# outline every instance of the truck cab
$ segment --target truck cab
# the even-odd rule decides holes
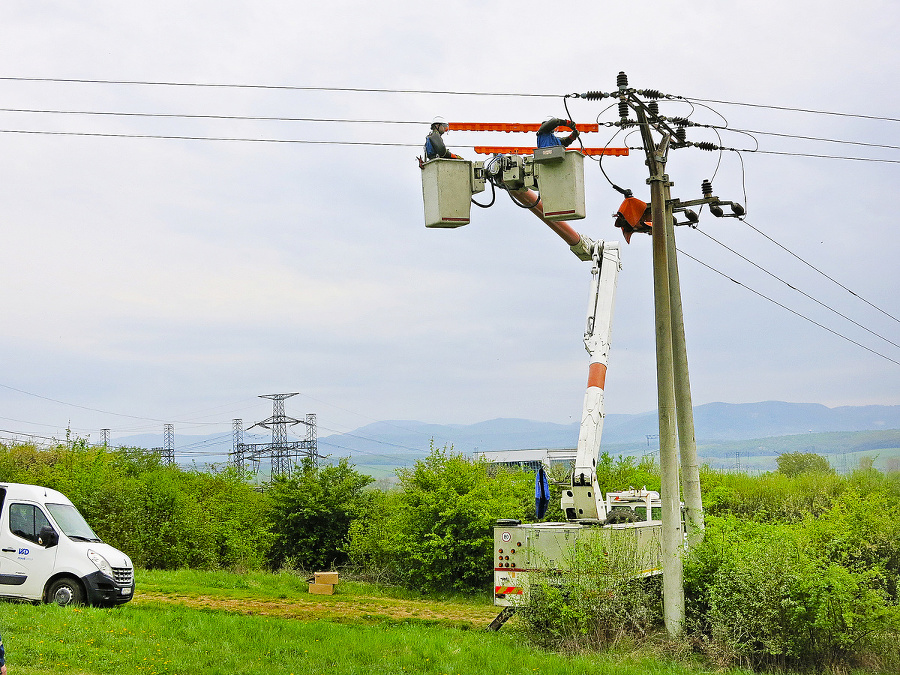
[[[65,605],[89,604],[99,606],[119,605],[129,601],[134,593],[134,567],[128,555],[102,542],[68,498],[58,491],[40,486],[0,482],[0,597]]]

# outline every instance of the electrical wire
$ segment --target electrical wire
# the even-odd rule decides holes
[[[255,89],[264,90],[338,92],[363,93],[415,94],[436,95],[485,96],[536,98],[558,98],[560,94],[548,94],[509,92],[476,92],[468,91],[400,89],[349,87],[335,87],[251,84],[184,82],[161,81],[117,80],[74,78],[1,77],[0,77],[0,81],[16,81],[62,83],[157,86],[211,88]]]
[[[814,153],[809,153],[782,151],[754,149],[740,149],[728,147],[700,147],[700,149],[707,150],[722,150],[742,153],[740,152],[759,154],[763,154],[814,158],[825,159],[832,159],[863,162],[900,164],[900,159],[893,159],[830,155]]]
[[[701,265],[764,299],[836,336],[866,350],[871,353],[899,366],[900,362],[875,350],[868,347],[798,312],[731,277],[697,258],[676,247],[678,252]]]
[[[85,132],[44,131],[9,129],[0,129],[0,133],[13,134],[95,137],[112,138],[155,139],[213,141],[223,141],[292,144],[333,145],[362,146],[412,147],[419,148],[421,143],[404,143],[357,141],[339,141],[261,138],[189,136],[157,134],[138,134],[116,133]],[[474,148],[474,145],[458,147]]]
[[[899,349],[900,345],[886,337],[874,331],[851,318],[793,285],[727,245],[712,236],[706,232],[698,228],[691,228],[740,258],[766,274],[824,308],[880,339]]]
[[[786,252],[811,269],[827,279],[861,301],[886,316],[892,319],[896,322],[900,323],[900,319],[884,310],[835,279],[783,245],[761,230],[752,225],[744,218],[739,218],[739,220],[763,237]]]
[[[43,109],[0,108],[0,112],[46,114],[81,115],[90,116],[115,116],[137,118],[191,119],[210,120],[260,121],[334,123],[369,124],[387,124],[424,126],[430,124],[425,121],[361,119],[304,117],[258,116],[203,114],[166,113],[131,112],[117,111],[95,111],[73,110]]]
[[[804,135],[765,131],[740,129],[728,127],[721,127],[713,125],[697,124],[693,124],[692,127],[703,128],[716,128],[733,132],[751,135],[760,135],[773,136],[783,138],[833,143],[885,149],[900,150],[900,146],[887,144],[865,142],[823,137],[808,136]]]
[[[681,100],[693,102],[702,102],[768,109],[792,112],[798,112],[814,114],[883,121],[900,122],[900,118],[841,112],[801,108],[782,106],[731,101],[680,96],[669,95],[665,98],[676,100]]]
[[[349,87],[336,87],[226,83],[131,80],[8,76],[0,77],[0,81],[119,85],[246,89],[292,91],[306,91],[368,93],[443,95],[538,98],[558,98],[562,95],[558,93],[490,92],[468,91]],[[895,122],[900,122],[900,118],[852,113],[743,102],[675,95],[664,95],[665,99],[697,103],[701,102],[816,114]]]

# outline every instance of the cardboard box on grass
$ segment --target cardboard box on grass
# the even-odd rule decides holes
[[[309,594],[331,595],[334,593],[334,588],[338,581],[338,572],[316,572],[314,576],[313,582],[309,584]]]

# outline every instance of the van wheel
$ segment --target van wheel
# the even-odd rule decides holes
[[[77,580],[70,578],[63,578],[57,580],[50,585],[47,592],[47,602],[61,606],[80,605],[84,603],[84,593],[80,584]]]

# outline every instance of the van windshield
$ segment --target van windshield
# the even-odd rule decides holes
[[[53,504],[47,503],[47,508],[62,531],[66,536],[73,540],[99,542],[101,541],[93,531],[83,517],[74,506],[66,504]]]

